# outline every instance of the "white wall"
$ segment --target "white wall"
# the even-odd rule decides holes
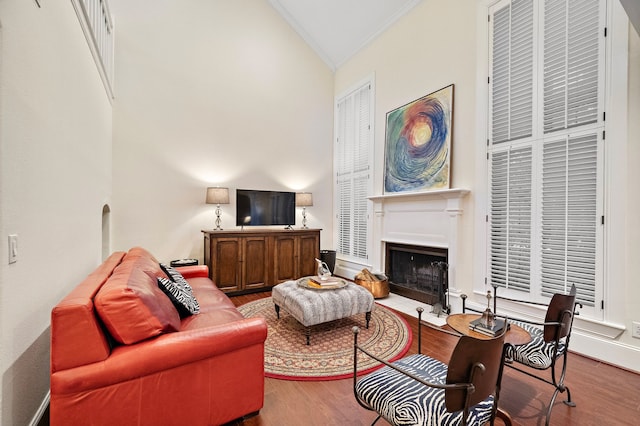
[[[336,71],[335,93],[339,94],[354,83],[375,72],[376,97],[375,102],[375,153],[374,190],[376,195],[383,193],[384,147],[386,112],[454,83],[454,98],[451,188],[473,189],[474,174],[476,105],[475,98],[476,85],[475,62],[475,3],[467,0],[468,6],[460,6],[458,2],[424,0],[351,60]],[[463,214],[460,218],[458,234],[468,236],[458,248],[458,267],[456,275],[456,282],[471,282],[472,239],[474,210],[472,200],[474,196],[473,192],[462,201]]]
[[[336,71],[335,95],[375,72],[375,195],[383,193],[385,118],[388,111],[450,84],[455,84],[453,123],[452,187],[472,190],[463,203],[459,235],[461,249],[457,256],[456,285],[460,291],[470,294],[484,282],[484,272],[474,268],[478,263],[485,264],[484,259],[478,259],[476,236],[484,234],[474,230],[484,223],[475,217],[481,215],[481,195],[485,190],[477,180],[478,164],[484,153],[484,139],[478,133],[477,123],[484,115],[486,101],[478,96],[480,85],[486,85],[486,72],[477,67],[478,45],[484,42],[477,39],[479,25],[486,25],[486,16],[475,10],[486,2],[471,0],[453,2],[444,0],[425,0],[361,52]],[[611,268],[606,276],[616,282],[608,287],[616,289],[616,294],[608,294],[608,311],[623,320],[610,325],[606,331],[616,335],[618,326],[625,328],[620,335],[611,338],[597,335],[596,325],[583,322],[580,326],[585,330],[574,338],[573,348],[586,354],[638,371],[637,357],[640,353],[640,340],[630,336],[631,321],[640,321],[640,289],[637,284],[640,268],[636,260],[640,252],[638,233],[640,228],[638,180],[640,176],[638,171],[640,130],[636,117],[640,116],[640,44],[637,33],[631,27],[629,36],[628,93],[628,130],[612,133],[626,135],[626,141],[614,140],[607,143],[617,144],[616,152],[627,151],[628,175],[622,175],[614,170],[607,175],[622,180],[621,186],[623,193],[610,194],[610,200],[625,200],[626,204],[609,206],[615,217],[624,220],[622,231],[618,223],[611,224],[608,244]]]
[[[114,202],[112,206],[114,249],[124,249],[141,244],[162,260],[191,257],[203,260],[203,237],[200,230],[214,228],[214,206],[204,204],[206,186],[222,186],[231,188],[231,204],[222,206],[222,228],[235,229],[235,188],[303,191],[313,192],[314,206],[307,209],[309,227],[322,228],[322,248],[331,248],[333,85],[333,73],[265,0],[219,1],[198,0],[186,2],[178,0],[157,2],[151,7],[126,0],[111,0],[111,8],[116,18],[116,72],[114,112]],[[297,226],[301,226],[301,211],[297,210]]]
[[[640,36],[631,25],[629,30],[628,105],[628,124],[627,165],[626,169],[628,173],[626,198],[627,202],[627,212],[625,228],[627,232],[624,248],[626,271],[625,289],[623,299],[625,303],[624,310],[626,319],[625,324],[627,330],[620,340],[625,344],[640,347],[640,339],[635,339],[630,336],[632,321],[640,322],[640,261],[640,213],[640,190],[638,184],[640,180],[640,168],[638,164],[640,160],[640,102]]]
[[[30,422],[47,393],[49,385],[49,325],[51,308],[101,261],[101,215],[103,205],[109,202],[111,186],[111,107],[70,1],[59,2],[44,1],[39,9],[34,1],[4,0],[0,4],[0,334],[0,372],[3,376],[0,391],[0,425],[24,425]],[[18,234],[18,262],[8,265],[8,234]]]

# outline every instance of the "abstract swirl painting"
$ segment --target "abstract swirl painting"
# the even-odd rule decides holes
[[[386,127],[384,193],[411,192],[449,188],[450,178],[450,171],[453,93],[453,84],[387,113]]]

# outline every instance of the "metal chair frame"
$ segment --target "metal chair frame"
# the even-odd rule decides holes
[[[450,410],[449,403],[446,404],[448,412],[463,411],[462,421],[462,425],[466,426],[470,408],[479,402],[471,403],[472,394],[477,390],[474,381],[477,375],[483,373],[488,369],[482,363],[476,362],[471,365],[467,377],[466,382],[462,382],[446,384],[432,383],[424,380],[403,369],[372,354],[357,344],[359,329],[358,327],[353,327],[354,339],[354,355],[353,388],[354,395],[359,405],[368,410],[376,411],[365,402],[361,400],[356,391],[358,351],[395,370],[426,386],[435,388],[444,389],[446,394],[448,392],[463,391],[464,398],[456,398],[455,402],[458,406]],[[501,380],[503,371],[505,352],[504,337],[506,333],[506,327],[504,332],[492,340],[501,340],[502,349],[500,359],[494,393],[494,403],[491,416],[490,424],[493,425],[497,412]],[[421,332],[423,324],[421,318],[423,312],[423,308],[418,307],[418,354],[421,354],[422,340]],[[462,335],[448,330],[427,325],[435,330],[464,339],[478,340],[471,337]],[[381,418],[381,414],[372,422],[372,426]],[[456,349],[454,349],[454,353],[451,358],[453,359],[455,355]],[[461,344],[459,340],[456,348]]]
[[[544,322],[539,322],[509,317],[512,321],[516,321],[542,327],[544,331],[544,343],[552,343],[551,365],[543,370],[551,370],[551,380],[513,365],[517,360],[505,360],[506,366],[550,385],[554,387],[554,392],[550,400],[546,415],[545,426],[549,425],[551,413],[558,394],[567,391],[567,399],[562,402],[566,405],[572,407],[577,405],[572,401],[570,389],[565,383],[568,351],[574,316],[579,315],[578,308],[582,308],[582,304],[576,301],[576,287],[572,285],[570,293],[566,295],[559,293],[554,295],[550,303],[542,303],[503,297],[497,295],[497,285],[491,284],[494,289],[493,308],[494,315],[497,311],[497,299],[520,303],[548,307]],[[481,311],[466,306],[467,295],[462,294],[462,311],[468,310],[476,312]],[[558,355],[559,346],[563,338],[565,347],[563,353]],[[556,371],[558,358],[562,358],[560,375]],[[565,302],[561,309],[556,309],[555,305],[560,303]],[[516,351],[514,346],[508,343],[506,345],[511,346],[512,351]],[[553,302],[555,298],[561,299],[557,302]],[[496,314],[496,318],[503,316]]]

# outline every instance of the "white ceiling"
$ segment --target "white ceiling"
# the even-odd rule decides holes
[[[629,18],[637,33],[640,34],[640,1],[636,0],[620,0],[625,10],[629,17]]]
[[[340,66],[398,19],[423,0],[268,0],[271,4],[333,70]]]

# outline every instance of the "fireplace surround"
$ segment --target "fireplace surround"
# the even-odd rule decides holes
[[[449,290],[449,294],[457,292],[456,281],[456,268],[461,245],[458,237],[461,227],[461,218],[463,213],[464,199],[471,191],[464,189],[446,189],[414,193],[397,193],[380,195],[369,197],[373,204],[374,220],[373,225],[373,241],[379,241],[380,245],[374,245],[372,256],[374,269],[394,273],[387,267],[392,260],[388,250],[396,248],[406,251],[406,246],[416,251],[414,259],[423,255],[436,257],[432,259],[424,260],[430,268],[430,262],[446,262],[445,281],[444,288]],[[441,298],[425,300],[425,296],[414,294],[411,290],[399,289],[397,284],[392,286],[390,279],[391,291],[431,305],[440,302]],[[436,273],[423,271],[423,275]]]

